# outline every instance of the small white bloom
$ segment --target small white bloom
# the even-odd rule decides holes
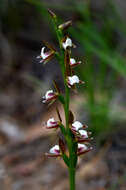
[[[55,122],[54,118],[50,118],[47,122],[47,126],[50,127],[53,125],[54,124],[51,124]]]
[[[88,138],[88,135],[86,130],[80,130],[78,131],[83,138]]]
[[[45,51],[45,47],[42,47],[41,51],[41,55],[42,59],[46,59],[50,54],[47,52],[43,52]]]
[[[36,57],[41,59],[40,62],[41,63],[47,63],[45,62],[49,61],[49,59],[53,56],[54,52],[50,50],[45,52],[45,47],[42,47],[41,50],[40,56],[38,56]]]
[[[66,50],[67,47],[72,47],[72,40],[71,39],[67,37],[65,41],[65,42],[62,43],[63,48]]]
[[[81,64],[81,61],[77,61],[73,58],[70,58],[70,66],[73,67],[78,65]]]
[[[52,154],[59,154],[60,152],[60,150],[59,145],[56,145],[50,149],[49,152]]]
[[[70,58],[70,64],[73,65],[76,63],[75,59],[74,58]]]
[[[50,100],[56,99],[57,95],[57,94],[52,91],[54,90],[50,90],[46,92],[45,96],[43,96],[43,103],[45,103]]]
[[[55,118],[50,118],[47,122],[47,128],[54,128],[58,127],[58,122],[53,119]]]
[[[78,144],[78,152],[82,152],[87,150],[89,148],[84,144]]]
[[[83,127],[82,123],[78,122],[80,121],[75,121],[72,125],[72,129],[76,131],[77,131],[81,128]]]
[[[75,84],[80,82],[80,81],[78,77],[79,76],[73,75],[71,78],[69,75],[68,79],[68,83],[72,86]]]
[[[46,92],[45,97],[47,99],[49,99],[52,95],[53,97],[54,93],[53,90],[50,90]]]

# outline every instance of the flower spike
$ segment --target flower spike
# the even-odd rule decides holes
[[[82,63],[78,61],[71,57],[71,50],[76,47],[69,36],[64,36],[64,30],[72,25],[72,21],[68,21],[60,25],[59,25],[58,19],[55,13],[49,9],[47,10],[52,18],[53,23],[57,37],[60,51],[58,51],[52,46],[48,42],[44,42],[45,46],[41,50],[40,56],[36,57],[41,59],[40,62],[45,63],[50,60],[54,55],[58,61],[60,66],[64,84],[64,92],[62,92],[58,85],[56,81],[53,80],[54,90],[48,90],[43,97],[43,103],[48,103],[48,106],[53,103],[56,99],[60,102],[64,110],[64,117],[63,122],[59,111],[57,107],[56,108],[58,118],[56,121],[53,117],[48,119],[46,123],[46,129],[50,129],[54,128],[60,130],[59,139],[59,143],[51,148],[47,154],[46,152],[46,156],[51,157],[61,157],[68,168],[69,173],[70,187],[69,189],[75,189],[75,175],[78,158],[79,155],[84,154],[92,150],[90,142],[93,139],[90,137],[91,133],[86,130],[87,126],[76,120],[74,120],[74,115],[70,108],[70,95],[71,89],[75,89],[76,84],[83,84],[84,82],[80,80],[78,76],[74,74],[74,67]],[[47,52],[46,49],[44,49],[47,48]]]
[[[45,96],[43,96],[43,101],[41,102],[45,103],[50,102],[48,101],[55,100],[57,98],[58,94],[53,92],[53,90],[50,90],[46,92]]]
[[[49,129],[54,128],[58,128],[59,126],[59,122],[54,120],[54,118],[50,118],[47,122],[46,128]]]
[[[45,51],[45,47],[42,47],[41,51],[40,56],[38,56],[36,57],[41,59],[40,62],[40,63],[44,63],[44,64],[48,62],[53,56],[55,51],[51,50],[50,50],[46,52]]]

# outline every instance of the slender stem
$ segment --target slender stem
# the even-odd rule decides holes
[[[75,142],[73,140],[69,126],[69,110],[70,94],[70,90],[67,85],[66,77],[65,72],[66,74],[66,70],[64,62],[64,49],[63,51],[61,42],[63,37],[62,33],[63,32],[59,30],[57,26],[57,21],[55,18],[54,23],[54,25],[56,32],[60,48],[60,63],[63,77],[64,81],[65,91],[65,100],[64,109],[65,115],[66,127],[66,131],[67,133],[65,137],[67,142],[69,154],[69,167],[68,165],[69,173],[69,178],[70,190],[75,190],[75,174],[76,170],[77,156],[76,152],[74,147],[76,146]]]
[[[69,176],[70,186],[70,190],[75,190],[75,168],[71,168],[70,166],[69,171]]]
[[[65,83],[65,107],[63,108],[65,108],[64,112],[65,110],[65,114],[66,126],[67,131],[69,128],[69,101],[70,91],[66,83],[66,80]]]

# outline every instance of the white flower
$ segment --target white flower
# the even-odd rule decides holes
[[[53,119],[55,118],[50,118],[47,122],[47,126],[48,130],[50,128],[57,128],[59,126],[58,122]]]
[[[64,48],[66,51],[67,47],[72,47],[73,43],[72,45],[72,40],[71,39],[67,37],[65,41],[65,42],[62,43],[63,48]]]
[[[88,138],[88,134],[86,130],[80,130],[78,131],[82,138]]]
[[[40,55],[41,56],[37,56],[37,58],[41,58],[40,63],[45,62],[46,62],[53,56],[54,52],[55,51],[48,50],[50,51],[45,52],[45,47],[42,47]]]
[[[77,61],[73,58],[70,58],[70,65],[71,67],[81,64],[81,61],[75,62]]]
[[[49,52],[44,52],[45,48],[46,47],[42,47],[41,51],[41,55],[42,59],[46,59],[49,55]]]
[[[68,77],[68,81],[69,85],[73,86],[75,84],[80,82],[79,78],[77,77],[79,76],[73,75],[72,77],[70,76]]]
[[[45,96],[43,96],[43,103],[47,103],[46,102],[51,100],[56,99],[57,95],[57,94],[52,91],[54,90],[50,90],[46,92]]]
[[[72,125],[72,129],[75,131],[77,131],[83,127],[82,123],[78,122],[80,121],[75,121]]]
[[[59,155],[60,154],[60,150],[59,145],[56,145],[50,149],[49,152],[52,154]]]
[[[76,63],[75,59],[74,58],[70,58],[70,64],[73,65]]]
[[[80,144],[79,142],[78,147],[78,152],[83,152],[89,149],[88,148],[85,144]]]
[[[46,92],[45,97],[47,99],[49,99],[51,95],[52,97],[54,94],[53,90],[50,90]]]
[[[92,147],[88,147],[84,144],[78,144],[78,148],[77,153],[78,156],[82,154],[84,154],[92,150],[93,148]]]
[[[69,88],[70,88],[74,85],[78,83],[83,84],[84,84],[84,81],[81,81],[77,75],[72,75],[74,76],[68,76],[67,79],[67,83]]]

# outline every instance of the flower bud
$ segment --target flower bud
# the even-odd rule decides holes
[[[66,29],[72,25],[72,21],[70,21],[72,20],[68,21],[60,25],[59,26],[58,28],[62,30]]]
[[[56,18],[56,15],[52,10],[48,9],[48,12],[52,18]]]

